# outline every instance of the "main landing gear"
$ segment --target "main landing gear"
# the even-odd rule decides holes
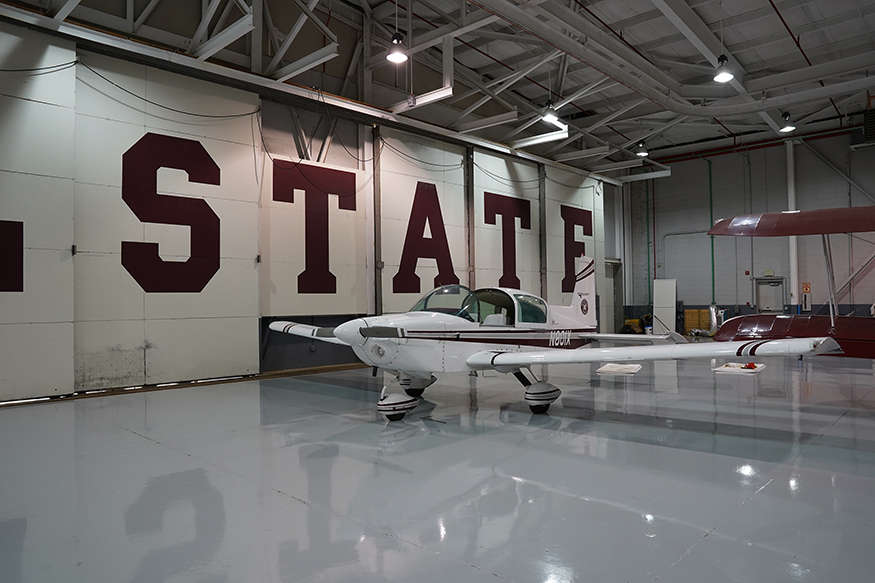
[[[533,414],[543,414],[547,412],[551,404],[560,396],[561,392],[559,388],[554,385],[544,381],[531,382],[519,369],[513,373],[517,379],[525,388],[525,400]]]
[[[418,403],[418,399],[423,393],[425,389],[437,380],[433,375],[428,379],[415,378],[403,375],[399,375],[383,387],[380,398],[377,404],[377,410],[385,416],[388,421],[401,421],[406,414],[415,408]],[[388,387],[396,380],[404,390],[407,396],[396,393],[386,394]]]

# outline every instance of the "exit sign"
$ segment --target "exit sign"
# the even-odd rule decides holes
[[[774,270],[764,270],[764,276],[774,276]]]

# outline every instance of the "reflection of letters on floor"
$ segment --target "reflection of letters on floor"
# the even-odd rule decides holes
[[[151,551],[142,559],[133,578],[133,582],[152,583],[166,580],[173,575],[187,571],[197,565],[208,563],[219,549],[224,537],[226,518],[222,494],[211,484],[202,468],[150,478],[146,487],[125,513],[125,530],[129,537],[158,534],[165,538],[169,533],[164,533],[164,517],[166,512],[182,503],[190,503],[194,510],[194,539],[187,542],[172,545]],[[227,577],[222,577],[220,581],[227,581]]]

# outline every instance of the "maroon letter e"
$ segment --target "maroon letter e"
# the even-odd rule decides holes
[[[561,283],[561,290],[564,294],[573,292],[576,280],[576,258],[585,254],[585,242],[575,241],[575,234],[576,226],[582,226],[584,236],[592,236],[593,232],[592,223],[592,211],[564,205],[560,205],[560,211],[564,224],[564,267],[565,275]]]

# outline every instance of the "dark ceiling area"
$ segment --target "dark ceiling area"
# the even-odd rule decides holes
[[[699,152],[801,136],[832,133],[862,126],[875,78],[868,73],[875,63],[871,29],[875,28],[875,0],[531,0],[523,3],[510,0],[232,0],[43,0],[0,2],[0,18],[163,60],[262,88],[318,98],[349,111],[467,141],[486,143],[601,174],[638,168],[659,172],[663,162]],[[392,49],[403,51],[408,60],[396,64],[386,59]],[[714,79],[718,65],[730,70],[733,78],[721,82]],[[557,118],[544,118],[551,105]]]

